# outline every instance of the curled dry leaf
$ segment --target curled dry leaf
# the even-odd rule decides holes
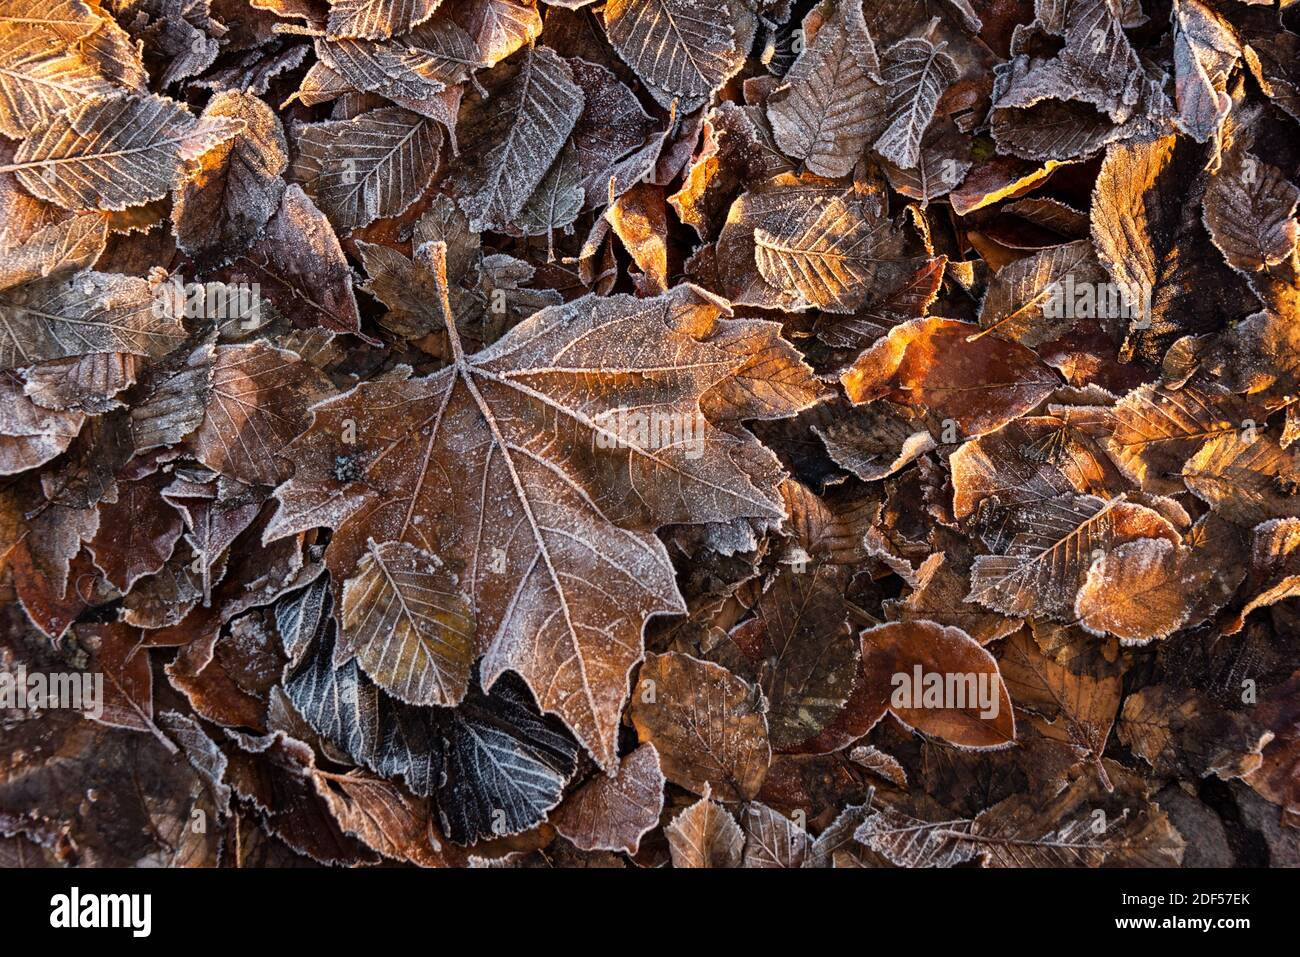
[[[281,175],[288,163],[287,146],[279,118],[260,100],[251,95],[231,91],[215,95],[204,110],[202,118],[224,117],[240,121],[244,126],[237,135],[196,158],[176,195],[171,215],[179,248],[187,252],[220,249],[222,255],[247,248],[255,241],[279,206],[285,188]]]

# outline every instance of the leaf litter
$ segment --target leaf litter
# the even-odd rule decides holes
[[[1285,865],[1300,861],[1300,564],[1298,138],[1298,8],[1216,1],[926,4],[918,0],[355,1],[173,4],[0,0],[0,678],[0,859],[50,865],[759,867]],[[16,697],[16,674],[103,676],[100,708]]]

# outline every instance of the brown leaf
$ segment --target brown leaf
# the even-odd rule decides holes
[[[850,633],[844,599],[846,576],[833,565],[819,565],[805,572],[784,570],[775,577],[757,603],[757,618],[735,628],[729,638],[740,657],[723,661],[746,678],[758,684],[767,702],[767,724],[772,747],[777,750],[801,750],[801,745],[820,734],[847,704],[859,671],[858,643]]]
[[[758,802],[747,804],[743,825],[746,840],[741,865],[746,868],[798,868],[803,866],[809,849],[809,837],[805,827],[778,812]]]
[[[784,78],[784,82],[768,99],[767,108],[776,142],[787,155],[803,160],[810,172],[829,177],[849,175],[864,147],[878,132],[873,114],[883,108],[884,89],[879,80],[877,54],[859,5],[825,0],[805,17],[802,36],[803,50]]]
[[[1103,785],[1109,791],[1112,786],[1101,758],[1120,707],[1122,670],[1116,661],[1114,651],[1091,641],[1085,644],[1081,652],[1058,660],[1044,653],[1025,629],[1005,640],[999,649],[999,666],[1007,688],[1017,706],[1042,716],[1048,723],[1039,729],[1050,739],[1060,741],[1076,751],[1078,760],[1086,760],[1093,764]]]
[[[1205,567],[1198,569],[1187,562],[1186,553],[1166,539],[1139,538],[1106,551],[1090,568],[1086,579],[1075,599],[1075,611],[1084,627],[1097,634],[1109,634],[1119,638],[1126,644],[1142,644],[1157,638],[1165,638],[1183,626],[1191,612],[1191,606],[1210,573]]]
[[[737,48],[730,10],[724,0],[710,0],[689,4],[679,0],[614,0],[604,5],[603,16],[610,43],[619,55],[662,99],[677,96],[692,98],[706,96],[716,90],[743,62],[744,51]]]
[[[333,657],[337,666],[357,656],[363,669],[384,689],[406,703],[452,706],[465,697],[475,652],[473,612],[451,576],[436,557],[406,542],[387,542],[377,546],[372,540],[357,567],[357,575],[347,580],[343,586],[339,640]]]
[[[777,519],[783,514],[775,489],[756,486],[738,463],[769,472],[770,456],[753,439],[716,430],[697,410],[698,396],[739,368],[743,360],[681,331],[710,327],[723,309],[716,300],[689,288],[655,301],[614,298],[543,310],[478,356],[457,355],[455,365],[426,379],[367,384],[316,407],[313,427],[289,450],[298,472],[276,493],[282,505],[270,535],[326,524],[336,528],[327,559],[340,580],[350,577],[368,541],[409,541],[438,556],[461,577],[476,607],[479,653],[486,652],[485,679],[489,684],[507,668],[520,671],[537,691],[544,711],[559,713],[607,768],[613,760],[613,739],[630,669],[640,657],[640,631],[650,614],[680,610],[680,601],[663,548],[644,528],[685,521],[725,521],[738,516]],[[563,449],[545,438],[558,423],[581,443]],[[642,369],[639,395],[605,391]],[[579,527],[604,537],[595,553],[573,532]],[[661,422],[648,435],[636,424],[658,408]],[[689,421],[692,435],[659,435],[678,421]],[[642,418],[619,418],[632,406]]]
[[[681,868],[735,868],[741,866],[745,839],[742,830],[724,807],[709,799],[706,787],[705,796],[677,816],[665,829],[672,856],[673,866]]]
[[[182,532],[182,517],[161,498],[162,489],[171,482],[166,473],[157,472],[141,478],[117,482],[116,501],[99,503],[99,531],[87,544],[98,567],[112,584],[125,593],[141,578],[159,571],[170,557]]]
[[[1038,614],[1063,617],[1074,614],[1075,597],[1085,581],[1094,560],[1122,543],[1141,538],[1162,538],[1177,546],[1182,537],[1168,520],[1150,508],[1118,499],[1106,502],[1096,496],[1066,495],[1010,510],[1003,531],[1006,553],[976,557],[972,570],[972,587],[968,599],[1005,614],[1019,616]]]
[[[308,329],[319,327],[336,332],[360,332],[360,318],[351,282],[351,272],[337,238],[326,217],[295,183],[286,188],[278,210],[268,223],[261,239],[249,250],[234,260],[226,273],[231,281],[253,283],[296,327]]]
[[[332,390],[322,374],[295,354],[260,342],[245,346],[220,346],[215,352],[212,389],[202,423],[189,441],[198,459],[213,470],[251,484],[277,484],[293,471],[282,454],[288,445],[309,426],[308,408]]]
[[[354,836],[386,857],[427,867],[455,866],[461,859],[439,834],[428,801],[413,799],[395,784],[361,773],[338,775],[313,769],[312,782],[344,832]]]
[[[1248,153],[1233,153],[1208,183],[1204,199],[1204,220],[1212,239],[1230,265],[1239,270],[1250,272],[1277,265],[1294,252],[1300,231],[1295,215],[1300,189],[1287,180],[1276,167],[1261,162]]]
[[[964,437],[988,433],[1032,409],[1057,386],[1057,376],[1024,346],[988,337],[971,340],[978,330],[967,323],[937,318],[915,320],[895,327],[889,334],[860,355],[852,367],[840,379],[851,401],[859,404],[882,398],[930,410],[936,417],[954,420]]]
[[[340,230],[367,225],[378,218],[398,216],[422,195],[437,170],[442,137],[441,128],[429,118],[400,108],[381,108],[344,120],[304,126],[296,130],[296,149],[293,176]]]
[[[279,207],[285,186],[280,177],[288,164],[287,146],[279,118],[260,100],[249,94],[230,91],[216,94],[203,110],[202,118],[229,118],[243,123],[241,132],[198,157],[189,167],[182,185],[177,189],[171,215],[178,247],[190,254],[218,247],[224,257],[251,246]]]
[[[0,169],[15,172],[23,186],[35,196],[71,210],[94,208],[118,211],[165,196],[183,160],[196,157],[239,132],[241,123],[222,117],[194,118],[181,104],[160,96],[125,95],[91,96],[40,124],[16,151],[14,163]]]
[[[663,805],[663,787],[665,780],[655,746],[647,743],[621,759],[617,775],[612,777],[598,773],[570,797],[550,818],[556,830],[582,850],[610,850],[635,855],[642,838],[658,825]]]
[[[634,690],[631,713],[639,738],[656,746],[666,779],[705,796],[714,788],[722,801],[751,800],[760,788],[771,757],[767,724],[758,693],[724,667],[679,654],[647,655]]]
[[[1015,741],[1015,718],[995,658],[961,630],[923,621],[880,624],[861,633],[864,672],[875,686],[890,687],[889,708],[897,718],[915,729],[969,748],[1002,748]]]
[[[94,666],[103,676],[101,711],[94,719],[105,725],[139,731],[159,733],[154,723],[153,682],[148,652],[137,629],[118,624],[98,626],[81,626],[76,631],[78,641],[84,642],[92,649]]]

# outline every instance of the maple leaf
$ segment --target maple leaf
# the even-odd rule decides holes
[[[316,407],[314,425],[287,453],[299,463],[294,477],[276,491],[282,506],[269,533],[273,537],[326,523],[337,530],[326,557],[338,577],[351,577],[367,541],[408,541],[439,557],[458,574],[474,605],[487,686],[507,669],[517,670],[537,689],[543,709],[561,715],[604,765],[612,760],[612,738],[628,672],[640,657],[640,632],[649,616],[682,608],[663,547],[644,529],[681,521],[723,521],[742,516],[779,519],[783,512],[776,491],[757,488],[738,464],[742,457],[767,456],[752,438],[719,431],[699,413],[699,396],[732,374],[744,360],[691,336],[692,326],[709,328],[725,308],[707,295],[688,289],[654,300],[607,299],[542,310],[476,357],[463,355],[444,299],[455,364],[426,379],[365,385]],[[619,409],[688,417],[701,432],[703,454],[696,456],[680,435],[667,443],[618,428]],[[613,397],[598,390],[602,380],[625,389]],[[561,446],[547,438],[554,427],[569,437]],[[589,548],[585,536],[600,536],[600,549]],[[450,480],[469,470],[476,481]]]

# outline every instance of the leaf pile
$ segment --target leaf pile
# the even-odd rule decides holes
[[[809,867],[1295,864],[1300,858],[1300,257],[1300,17],[1295,6],[1231,0],[554,0],[0,0],[0,664],[5,672],[103,676],[98,713],[5,701],[0,755],[0,861],[17,864]],[[899,696],[899,681],[931,675],[948,693]]]

